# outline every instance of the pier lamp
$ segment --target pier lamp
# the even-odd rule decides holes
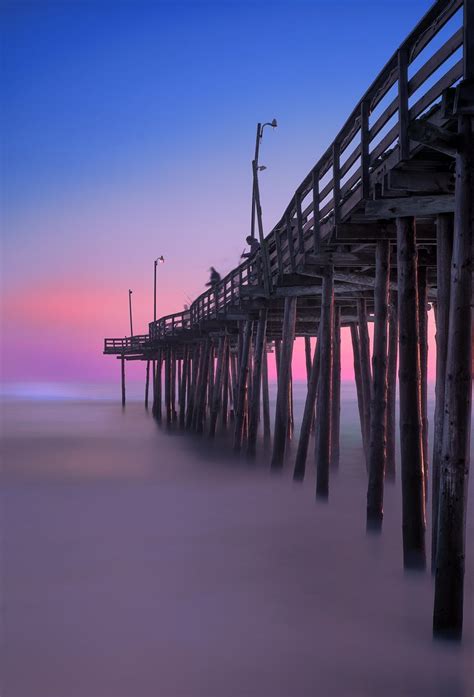
[[[267,122],[263,124],[259,123],[257,124],[257,128],[254,160],[256,172],[265,170],[266,166],[259,166],[258,162],[259,158],[260,143],[262,139],[264,128],[269,125],[274,130],[277,126],[277,120],[274,118],[271,122]],[[256,193],[255,188],[258,184],[254,175],[253,179],[252,194],[251,223],[251,237],[255,239],[255,218],[256,208],[255,201]]]
[[[154,260],[154,322],[156,322],[156,294],[157,274],[157,268],[158,264],[162,264],[166,261],[165,260],[163,255],[160,256]]]
[[[133,337],[133,330],[132,311],[132,290],[129,289],[128,294],[129,292],[129,307],[130,325],[130,329],[131,337]]]

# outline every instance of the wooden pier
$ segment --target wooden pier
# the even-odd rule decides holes
[[[231,429],[234,449],[254,458],[261,429],[273,470],[285,466],[293,424],[291,363],[295,337],[306,337],[308,391],[294,471],[295,481],[304,478],[311,431],[315,433],[316,498],[329,499],[331,469],[337,466],[339,445],[340,327],[350,327],[362,439],[367,465],[367,529],[382,529],[384,482],[393,479],[395,470],[395,395],[398,357],[404,567],[425,569],[427,544],[425,538],[428,485],[432,494],[431,566],[435,577],[434,636],[460,638],[462,633],[465,538],[472,378],[472,262],[474,211],[474,0],[438,0],[424,16],[365,93],[330,146],[299,185],[277,225],[262,239],[261,249],[200,296],[186,310],[150,322],[148,335],[105,340],[104,353],[118,356],[122,369],[122,400],[125,405],[125,365],[128,360],[147,361],[146,403],[151,378],[154,418],[212,438],[218,429]],[[433,454],[427,448],[427,310],[435,308],[437,357]],[[278,380],[272,442],[270,436],[267,352],[275,352]],[[367,321],[374,321],[373,352],[371,357]],[[259,213],[258,187],[254,186],[255,206]],[[309,337],[318,337],[313,356]]]

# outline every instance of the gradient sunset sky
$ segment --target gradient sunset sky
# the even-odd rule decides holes
[[[252,156],[257,122],[278,118],[277,130],[266,129],[259,160],[269,168],[260,176],[265,233],[277,222],[297,185],[332,140],[359,98],[402,40],[432,3],[428,0],[355,0],[175,2],[67,1],[17,1],[0,3],[2,53],[1,102],[2,356],[3,381],[93,381],[118,379],[118,361],[101,355],[103,337],[128,335],[128,287],[133,289],[135,333],[145,332],[153,311],[153,259],[163,253],[167,262],[158,269],[158,315],[174,312],[203,291],[211,263],[223,274],[237,265],[249,230]],[[352,377],[352,353],[344,331],[343,378]],[[296,378],[305,375],[300,347],[295,360]],[[430,372],[433,376],[434,332],[431,326]],[[134,365],[129,374],[141,377],[143,366]]]

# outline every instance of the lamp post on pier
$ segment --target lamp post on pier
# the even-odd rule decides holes
[[[254,159],[252,163],[253,173],[252,198],[251,219],[251,237],[255,239],[255,223],[256,201],[256,195],[259,195],[255,188],[258,188],[258,179],[255,173],[266,168],[263,166],[259,168],[259,159],[260,143],[262,139],[265,126],[271,126],[273,129],[277,127],[277,120],[273,119],[271,122],[267,122],[263,124],[259,123],[257,125],[256,141]]]
[[[157,278],[157,267],[158,263],[162,264],[165,260],[162,254],[161,256],[155,259],[154,262],[154,321],[155,323],[157,318],[156,315],[156,298]]]
[[[129,289],[128,294],[129,292],[129,307],[130,327],[130,336],[133,337],[133,330],[132,311],[132,290]]]

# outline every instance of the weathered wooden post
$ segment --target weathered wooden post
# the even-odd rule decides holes
[[[361,380],[363,397],[364,413],[364,423],[366,454],[366,461],[368,457],[368,453],[370,437],[370,414],[371,392],[372,380],[370,366],[370,346],[367,317],[366,299],[358,299],[359,334],[360,357],[361,365]]]
[[[340,447],[340,413],[341,405],[340,401],[341,391],[341,333],[340,308],[334,306],[334,327],[333,350],[332,399],[331,430],[331,466],[336,469],[339,465]]]
[[[281,354],[277,360],[277,365],[279,365],[278,376],[278,384],[275,417],[273,448],[271,467],[274,469],[282,468],[283,464],[287,437],[288,425],[288,416],[290,376],[293,347],[295,334],[297,299],[296,297],[285,297]]]
[[[172,376],[171,364],[172,360],[171,355],[171,349],[169,346],[166,348],[165,363],[165,401],[166,421],[168,425],[171,423],[172,417],[171,388],[171,374]]]
[[[198,434],[202,434],[204,429],[204,423],[206,412],[206,398],[208,390],[209,367],[211,354],[211,339],[207,337],[203,349],[203,358],[201,366],[198,388],[197,403],[196,422],[195,429]]]
[[[159,349],[157,355],[155,368],[154,389],[154,407],[153,414],[158,423],[161,423],[162,419],[162,349]]]
[[[211,339],[210,347],[209,366],[208,384],[207,395],[207,404],[210,412],[212,408],[212,403],[214,383],[215,363],[214,359],[215,353],[214,340]]]
[[[288,406],[288,421],[287,436],[289,441],[291,441],[293,437],[294,427],[294,415],[293,392],[293,387],[292,370],[290,365],[289,378]]]
[[[250,405],[249,427],[248,430],[247,453],[248,457],[254,457],[256,453],[256,446],[260,413],[260,400],[262,377],[262,363],[265,350],[266,338],[267,312],[266,308],[259,311],[258,323],[254,349],[253,374],[252,385],[253,383],[252,398]]]
[[[358,408],[360,420],[361,432],[364,454],[367,450],[365,439],[366,437],[365,430],[364,401],[361,372],[360,345],[358,327],[354,322],[350,326],[352,344],[354,371],[357,396]]]
[[[436,375],[433,452],[432,467],[432,530],[431,553],[431,570],[434,575],[436,568],[436,553],[438,530],[439,489],[440,473],[442,465],[442,450],[446,370],[447,348],[449,325],[449,313],[451,269],[454,218],[452,214],[442,214],[437,217],[437,293],[436,316]]]
[[[145,394],[145,409],[148,410],[149,404],[149,386],[150,364],[150,360],[146,360],[146,373]]]
[[[396,393],[397,371],[398,339],[397,292],[392,290],[389,311],[389,330],[387,392],[387,451],[385,476],[388,481],[394,481],[396,469]]]
[[[229,391],[229,373],[230,365],[229,367],[230,349],[230,337],[226,336],[224,355],[223,370],[222,399],[222,406],[221,419],[222,427],[226,428],[228,420]]]
[[[300,481],[304,480],[308,447],[315,406],[317,390],[320,372],[320,342],[318,338],[315,348],[308,385],[307,395],[306,398],[297,451],[293,476],[293,480]]]
[[[380,529],[383,517],[383,508],[384,480],[386,461],[387,396],[388,357],[387,353],[388,339],[387,329],[390,269],[390,250],[388,240],[379,240],[376,245],[375,314],[374,339],[372,363],[373,385],[373,396],[371,408],[371,422],[368,458],[368,468],[369,472],[367,496],[367,528]]]
[[[468,478],[469,471],[472,376],[472,344],[471,321],[474,221],[474,152],[472,84],[474,77],[474,3],[470,0],[464,0],[464,82],[458,86],[458,135],[459,141],[456,163],[455,215],[450,292],[449,328],[447,348],[442,457],[440,480],[433,629],[435,635],[459,639],[462,635],[465,558],[465,534]]]
[[[403,516],[403,548],[405,568],[424,568],[426,563],[425,554],[425,506],[420,393],[420,368],[417,281],[417,254],[415,234],[415,220],[409,216],[396,219],[397,233],[399,347],[400,434]]]
[[[200,355],[200,348],[199,343],[196,343],[193,350],[192,357],[192,366],[190,374],[190,381],[188,389],[188,400],[186,414],[186,429],[192,429],[195,409],[197,384],[199,369]]]
[[[124,354],[121,354],[121,387],[122,403],[122,407],[125,407],[126,401],[125,379],[125,359]]]
[[[428,490],[428,417],[427,394],[428,364],[428,303],[427,270],[425,265],[418,267],[418,295],[420,354],[421,394],[422,437],[423,455],[425,483],[425,496],[427,496]]]
[[[223,375],[224,355],[226,350],[227,340],[226,336],[219,337],[216,369],[214,379],[211,407],[209,435],[212,439],[215,435],[218,416],[222,398],[223,384]]]
[[[268,356],[265,344],[262,360],[262,395],[263,417],[264,441],[264,446],[268,447],[271,439],[270,420],[269,392],[268,369]]]
[[[252,320],[248,319],[245,323],[242,339],[242,343],[239,370],[237,389],[237,398],[235,419],[234,442],[234,449],[237,453],[241,450],[243,437],[246,400],[247,382],[250,346],[252,335]]]
[[[231,386],[232,404],[232,408],[230,412],[230,420],[233,421],[235,420],[238,398],[238,381],[237,356],[235,352],[230,352],[230,368]],[[239,344],[240,342],[240,333],[239,335]]]
[[[188,378],[189,370],[189,349],[188,345],[185,345],[183,351],[182,369],[181,372],[179,386],[179,427],[184,430],[186,418],[186,391],[189,390]]]
[[[176,367],[177,363],[176,354],[176,348],[172,347],[174,348],[170,348],[170,406],[171,418],[173,422],[177,420],[176,401]]]
[[[316,445],[315,452],[317,473],[316,490],[316,496],[321,499],[327,499],[329,492],[329,467],[331,456],[330,448],[331,444],[332,387],[333,354],[334,300],[334,290],[333,271],[331,267],[325,271],[323,281],[321,307],[320,331],[319,335],[321,347],[320,364],[320,377],[318,387],[318,425],[316,433]]]

